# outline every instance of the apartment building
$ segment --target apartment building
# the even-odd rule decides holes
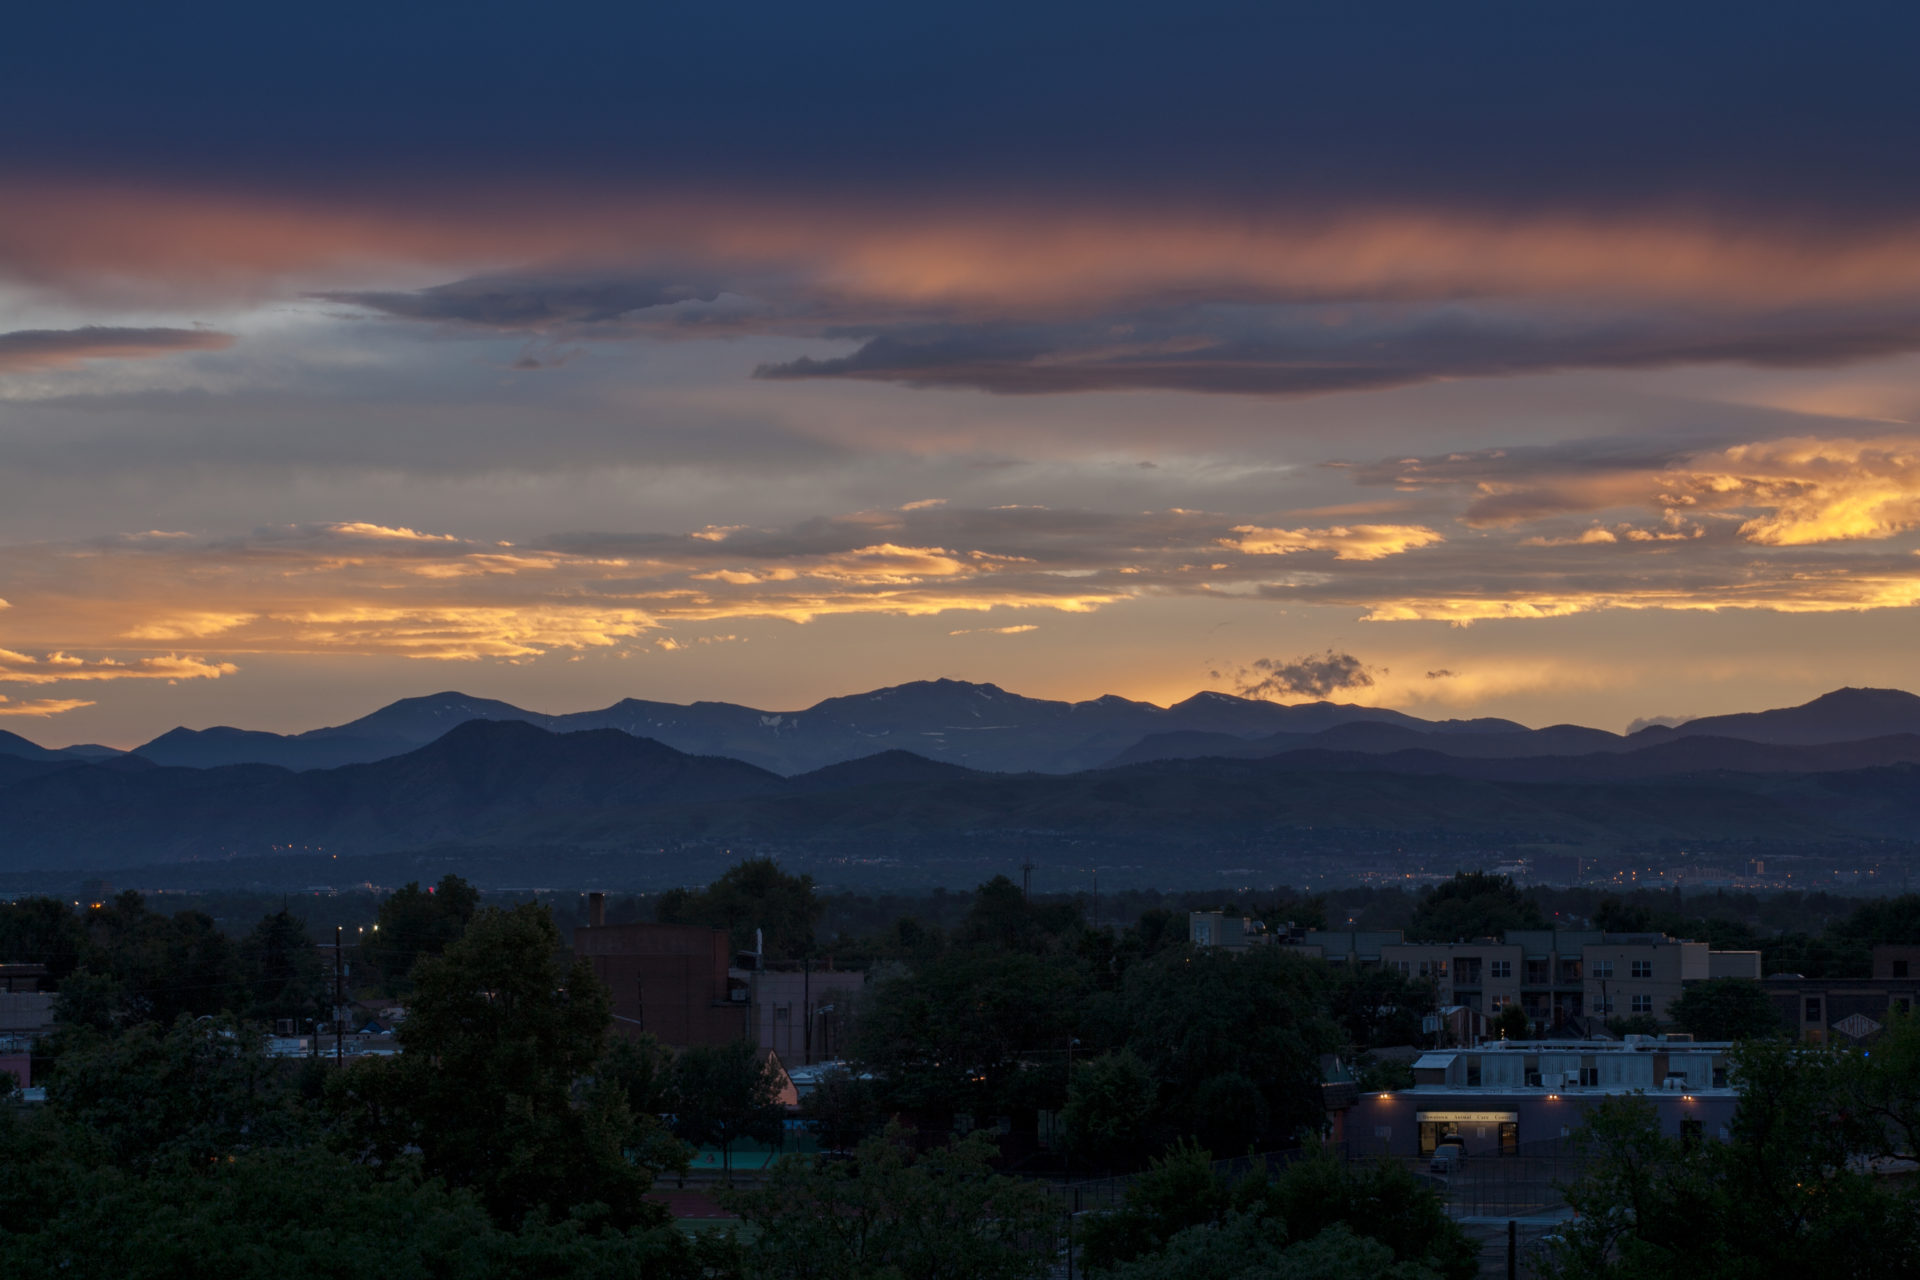
[[[1336,964],[1380,965],[1431,987],[1439,1007],[1459,1005],[1493,1017],[1510,1004],[1519,1004],[1538,1033],[1569,1030],[1583,1034],[1607,1018],[1643,1015],[1665,1022],[1670,1005],[1688,984],[1714,977],[1760,978],[1759,952],[1713,952],[1707,943],[1675,939],[1657,933],[1607,934],[1598,930],[1509,930],[1502,938],[1444,943],[1407,943],[1399,931],[1309,931],[1289,940],[1289,945]]]

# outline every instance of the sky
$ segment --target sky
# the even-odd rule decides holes
[[[1177,700],[1201,690],[1603,727],[1796,703],[1838,686],[1920,687],[1920,79],[1910,73],[1920,12],[1899,4],[554,5],[60,5],[11,13],[0,51],[0,726],[42,742],[135,745],[179,724],[295,731],[354,718],[394,698],[452,688],[557,713],[635,698],[737,701],[777,711],[905,680],[951,676],[1041,697]]]

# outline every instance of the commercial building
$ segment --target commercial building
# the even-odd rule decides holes
[[[632,1035],[649,1034],[671,1048],[722,1044],[756,1036],[746,974],[734,975],[728,932],[702,926],[644,923],[608,925],[595,921],[574,931],[574,951],[610,989],[616,1030]]]
[[[835,1058],[843,1051],[852,1013],[852,1002],[864,985],[864,973],[807,966],[801,969],[756,969],[748,973],[749,1001],[753,1008],[758,1046],[776,1053],[781,1061],[797,1069]]]
[[[574,950],[610,988],[616,1029],[631,1035],[649,1034],[670,1048],[731,1043],[743,1039],[777,1054],[782,1063],[802,1066],[834,1056],[844,1047],[854,999],[864,984],[864,974],[820,966],[768,970],[755,952],[734,953],[727,931],[704,926],[645,923],[606,925],[602,895],[590,894],[588,924],[574,931]]]
[[[1209,949],[1216,948],[1234,951],[1242,951],[1257,945],[1264,945],[1272,941],[1264,922],[1247,917],[1230,916],[1220,911],[1191,911],[1189,915],[1189,939],[1196,946]]]
[[[1617,1042],[1513,1041],[1423,1054],[1414,1063],[1415,1086],[1403,1090],[1358,1094],[1341,1127],[1350,1150],[1402,1156],[1431,1155],[1442,1138],[1459,1138],[1470,1158],[1520,1154],[1524,1144],[1568,1137],[1582,1125],[1586,1112],[1602,1098],[1642,1093],[1654,1106],[1664,1132],[1672,1136],[1725,1138],[1739,1097],[1727,1079],[1729,1043],[1692,1041],[1685,1037],[1632,1037]]]

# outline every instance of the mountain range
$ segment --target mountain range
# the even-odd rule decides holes
[[[1059,857],[1123,856],[1190,875],[1196,859],[1255,852],[1266,858],[1343,841],[1387,848],[1439,840],[1623,848],[1668,841],[1863,847],[1910,844],[1920,825],[1920,733],[1904,732],[1827,743],[1792,740],[1887,727],[1910,694],[1845,689],[1797,709],[1715,719],[1713,736],[1665,729],[1602,742],[1606,749],[1527,755],[1521,744],[1584,746],[1594,731],[1444,724],[1422,730],[1391,712],[1306,733],[1231,740],[1252,755],[1143,759],[1065,774],[989,772],[895,748],[789,775],[730,757],[696,754],[616,728],[557,731],[508,716],[470,718],[410,751],[374,761],[300,770],[256,762],[195,768],[157,763],[141,752],[105,759],[0,754],[0,873],[40,869],[97,870],[184,861],[296,855],[353,857],[450,848],[634,855],[690,845],[809,851],[842,859],[1013,846]],[[388,722],[426,736],[446,704],[427,698],[389,708]],[[999,691],[948,686],[989,706]],[[1333,719],[1342,708],[1273,708]],[[1217,708],[1223,718],[1246,710],[1229,698]],[[901,703],[880,697],[876,717]]]
[[[1834,756],[1855,763],[1893,763],[1908,758],[1897,738],[1920,734],[1920,697],[1897,690],[1840,689],[1797,707],[1713,717],[1623,735],[1570,724],[1534,729],[1503,719],[1427,720],[1394,710],[1328,702],[1285,705],[1206,691],[1169,707],[1111,696],[1078,703],[1028,698],[988,685],[936,679],[825,700],[799,712],[772,712],[724,702],[672,703],[626,699],[600,710],[552,715],[454,692],[404,699],[348,723],[285,735],[222,726],[198,730],[176,728],[134,749],[132,755],[162,766],[199,768],[258,763],[299,771],[366,763],[406,754],[473,720],[522,722],[555,733],[610,729],[656,741],[688,754],[731,757],[781,775],[796,775],[893,749],[992,772],[1070,773],[1106,766],[1185,758],[1263,758],[1303,750],[1387,755],[1424,750],[1450,757],[1496,759],[1637,753],[1662,744],[1709,738],[1786,746],[1823,747],[1885,739],[1881,757],[1864,748]],[[101,760],[112,749],[87,745],[52,751],[0,730],[0,755],[39,761]],[[1819,767],[1815,755],[1792,767]]]

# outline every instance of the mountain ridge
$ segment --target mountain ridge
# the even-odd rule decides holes
[[[0,871],[79,870],[264,856],[397,854],[440,847],[556,849],[633,858],[693,843],[733,849],[806,848],[842,858],[899,858],[919,849],[1037,848],[1076,859],[1089,849],[1118,849],[1179,871],[1190,857],[1257,852],[1264,858],[1327,839],[1326,832],[1362,833],[1384,845],[1415,838],[1615,847],[1664,840],[1866,845],[1908,840],[1920,822],[1920,735],[1900,735],[1832,770],[1802,771],[1826,749],[1715,739],[1652,744],[1645,752],[1551,759],[1450,757],[1440,753],[1293,752],[1261,759],[1165,759],[1064,775],[987,773],[893,749],[792,778],[724,757],[697,756],[610,728],[556,733],[523,722],[472,720],[402,757],[307,772],[251,763],[198,770],[136,761],[17,762],[0,776]]]
[[[329,769],[404,755],[471,721],[514,721],[559,733],[611,728],[695,755],[724,756],[792,777],[895,748],[969,769],[1063,774],[1159,759],[1258,758],[1301,750],[1385,753],[1427,749],[1462,758],[1502,759],[1631,751],[1702,736],[1812,747],[1920,733],[1920,697],[1898,690],[1842,688],[1793,707],[1698,719],[1675,726],[1653,726],[1628,735],[1575,725],[1528,726],[1498,718],[1427,720],[1394,709],[1328,702],[1279,704],[1206,690],[1166,707],[1112,695],[1076,702],[1027,698],[996,686],[940,678],[828,698],[800,711],[771,711],[713,700],[681,704],[625,698],[603,708],[552,715],[454,691],[404,698],[341,724],[285,735],[225,726],[169,730],[131,753],[163,766],[204,768],[263,763],[294,770]],[[0,730],[0,755],[46,762],[102,758],[107,749],[80,746],[56,751]]]

